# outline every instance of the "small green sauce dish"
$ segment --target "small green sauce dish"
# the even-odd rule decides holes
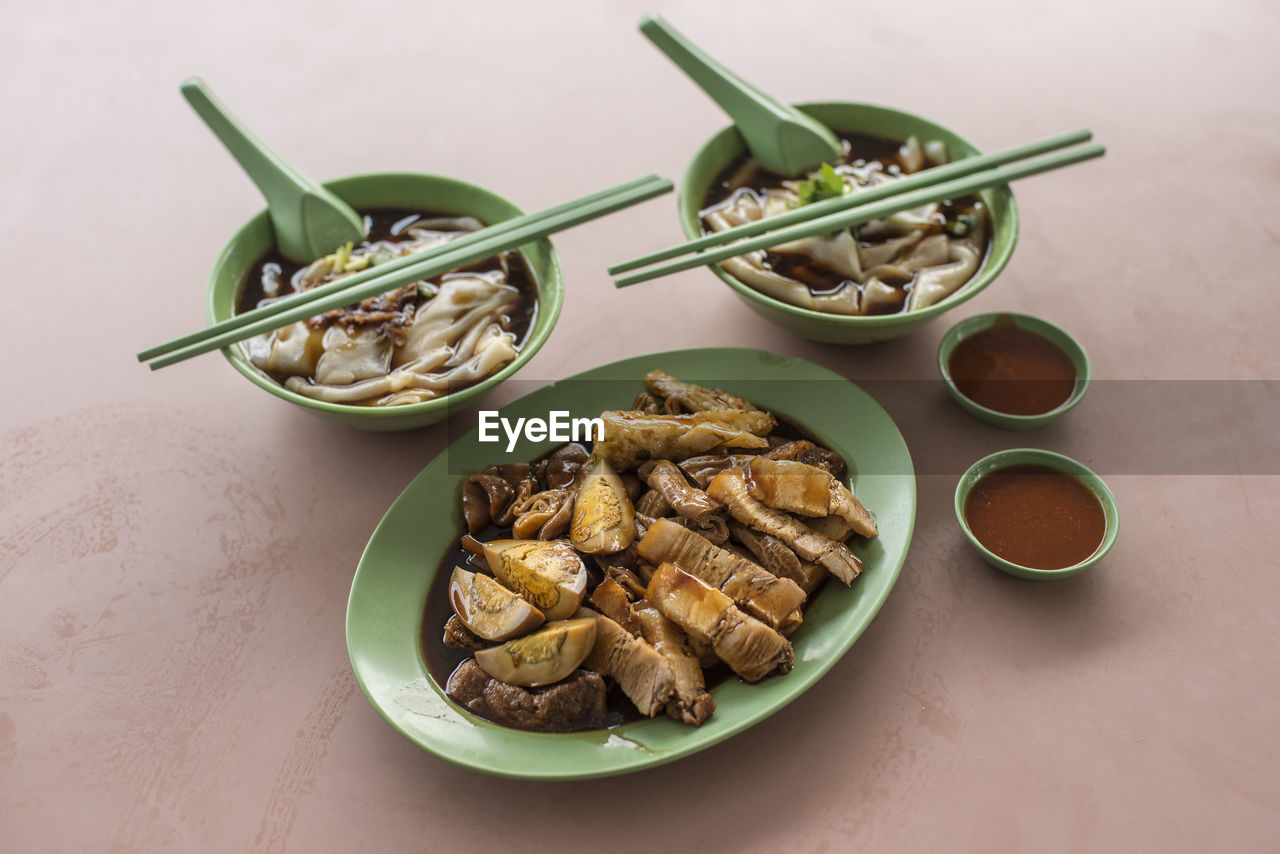
[[[1083,464],[1067,456],[1041,449],[1017,448],[996,452],[977,461],[961,476],[956,488],[954,502],[956,517],[965,536],[986,562],[1000,571],[1019,578],[1038,581],[1057,580],[1073,576],[1094,565],[1104,557],[1114,544],[1118,528],[1118,510],[1115,498],[1101,478]],[[1041,569],[1024,566],[1001,557],[981,542],[972,529],[967,514],[967,502],[975,487],[986,476],[1009,468],[1024,466],[1042,467],[1069,476],[1085,488],[1100,505],[1104,521],[1104,526],[1100,542],[1086,558],[1070,565],[1056,569]]]
[[[1024,430],[1039,427],[1054,421],[1076,406],[1084,396],[1091,381],[1091,366],[1085,350],[1077,340],[1063,329],[1049,322],[1031,315],[1001,312],[978,315],[964,319],[950,328],[940,341],[937,353],[938,369],[949,393],[962,408],[979,420],[996,427],[1008,430]],[[978,333],[1009,327],[1013,327],[1043,338],[1059,350],[1070,360],[1076,376],[1074,388],[1067,399],[1054,408],[1038,414],[1022,415],[999,411],[976,402],[961,391],[952,375],[951,362],[957,346]]]

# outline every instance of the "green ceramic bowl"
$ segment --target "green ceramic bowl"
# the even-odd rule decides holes
[[[999,451],[978,460],[961,477],[956,489],[954,502],[955,512],[961,528],[971,544],[990,565],[1010,575],[1029,580],[1054,580],[1073,576],[1101,560],[1115,543],[1118,527],[1118,509],[1113,495],[1102,479],[1085,466],[1072,458],[1042,449],[1021,448]],[[1004,559],[988,549],[974,536],[967,523],[964,510],[969,493],[980,479],[991,472],[1013,465],[1040,465],[1070,475],[1086,486],[1099,502],[1104,512],[1105,528],[1102,541],[1092,555],[1077,564],[1059,569],[1039,569],[1022,566]]]
[[[517,357],[503,369],[480,382],[436,400],[393,407],[371,407],[321,402],[292,392],[251,363],[238,344],[222,351],[234,367],[257,386],[311,413],[353,427],[376,431],[415,429],[445,419],[460,404],[478,396],[518,371],[547,340],[559,315],[563,298],[563,283],[560,265],[549,241],[543,239],[521,248],[537,292],[538,305],[532,326]],[[341,178],[324,185],[355,208],[402,208],[471,216],[490,224],[521,215],[522,211],[506,199],[475,185],[446,177],[413,173],[378,173]],[[241,282],[252,265],[270,248],[274,239],[265,209],[243,226],[224,247],[214,265],[208,283],[206,309],[210,321],[216,322],[231,318]]]
[[[1003,429],[1022,430],[1042,426],[1060,417],[1078,404],[1085,394],[1091,381],[1091,365],[1082,345],[1066,331],[1047,321],[1030,315],[1009,313],[989,313],[975,316],[962,320],[949,329],[940,342],[937,355],[938,367],[947,389],[960,406],[979,420]],[[1001,325],[1011,325],[1039,335],[1059,347],[1070,359],[1075,369],[1077,380],[1071,396],[1055,409],[1036,415],[1015,415],[1002,412],[980,405],[960,392],[950,373],[949,362],[955,348],[961,341],[979,332]]]
[[[714,272],[755,312],[803,338],[829,343],[862,344],[902,336],[969,299],[991,283],[1008,262],[1017,239],[1019,220],[1013,195],[1007,186],[986,190],[980,194],[994,222],[992,246],[979,273],[955,293],[931,307],[909,313],[865,317],[836,315],[798,307],[767,296],[713,265]],[[943,140],[952,159],[980,154],[971,143],[944,127],[917,116],[888,108],[856,103],[828,102],[796,105],[800,109],[841,133],[859,132],[901,141],[914,134],[922,141]],[[732,125],[719,132],[699,150],[686,170],[679,189],[678,212],[682,227],[689,238],[702,235],[698,213],[716,176],[745,150],[741,137]]]

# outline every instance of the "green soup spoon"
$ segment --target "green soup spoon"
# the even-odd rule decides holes
[[[290,260],[299,263],[307,263],[328,253],[348,242],[358,243],[365,238],[364,222],[359,214],[329,190],[302,175],[281,159],[244,126],[212,93],[200,78],[192,76],[181,85],[181,92],[192,107],[238,162],[264,195],[278,250]]]
[[[840,142],[829,128],[793,107],[770,97],[719,64],[686,39],[657,14],[648,14],[640,21],[639,30],[684,72],[730,116],[753,157],[765,168],[781,175],[792,176],[811,171],[825,162],[837,159],[842,153]]]

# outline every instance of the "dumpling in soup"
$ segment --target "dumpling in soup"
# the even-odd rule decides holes
[[[252,362],[298,394],[332,403],[389,406],[425,401],[478,382],[513,361],[528,331],[535,307],[534,287],[518,252],[505,252],[462,270],[411,285],[253,338],[243,345]],[[390,211],[365,213],[371,236],[358,246],[348,245],[305,266],[292,268],[283,258],[271,255],[258,264],[241,291],[240,312],[352,274],[385,261],[434,246],[481,227],[472,217],[434,217]]]
[[[929,204],[860,226],[778,245],[721,261],[721,269],[768,296],[807,309],[845,315],[874,315],[921,309],[942,300],[965,285],[981,267],[987,251],[987,214],[980,200],[972,198]],[[935,140],[922,145],[914,136],[901,145],[858,134],[844,138],[845,156],[798,181],[766,172],[745,156],[725,170],[713,186],[701,215],[704,231],[717,232],[772,216],[822,198],[857,192],[899,179],[902,175],[945,162],[945,145]]]

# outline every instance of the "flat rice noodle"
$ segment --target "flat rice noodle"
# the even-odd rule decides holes
[[[404,343],[394,354],[393,364],[399,366],[419,359],[443,346],[453,347],[478,325],[482,329],[516,307],[519,291],[504,281],[500,273],[452,276],[443,281],[436,295],[418,308],[413,321],[407,329]]]
[[[876,276],[871,276],[864,284],[860,293],[859,306],[859,314],[865,315],[886,314],[897,312],[902,308],[906,298],[904,292],[887,284]]]
[[[872,275],[876,267],[892,263],[901,254],[922,242],[925,232],[921,229],[913,229],[902,235],[868,243],[858,248],[860,262],[867,275]]]
[[[338,403],[354,403],[408,389],[419,389],[427,400],[446,394],[451,388],[473,384],[499,370],[515,358],[514,336],[504,331],[496,324],[492,324],[478,342],[476,353],[464,363],[446,371],[431,372],[443,366],[452,355],[448,348],[440,348],[422,359],[405,365],[385,376],[357,382],[346,386],[332,386],[308,383],[300,377],[291,377],[286,382],[287,388],[316,399]]]

